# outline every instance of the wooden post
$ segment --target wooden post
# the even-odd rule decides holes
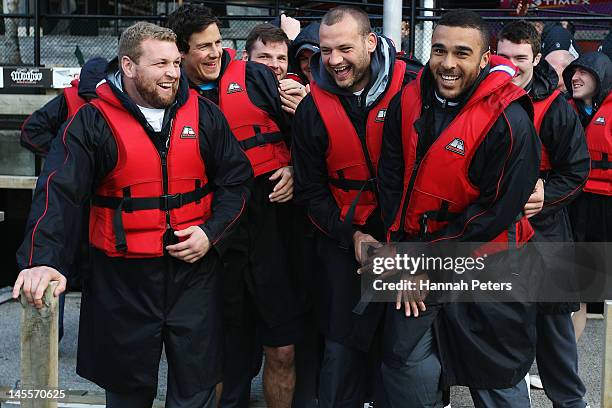
[[[31,390],[35,393],[39,390],[52,391],[58,389],[58,298],[52,295],[59,282],[51,282],[45,292],[43,298],[44,308],[38,309],[28,303],[22,291],[21,295],[22,313],[21,342],[21,391]],[[21,406],[27,408],[58,408],[57,400],[52,398],[26,398],[21,400]]]
[[[604,305],[605,309],[604,314],[604,342],[603,346],[604,350],[603,357],[603,369],[602,388],[601,399],[603,408],[612,408],[612,300],[606,300]]]

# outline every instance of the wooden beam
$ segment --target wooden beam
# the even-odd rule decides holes
[[[0,175],[0,189],[30,189],[30,190],[34,189],[36,185],[37,177],[33,176],[22,176],[4,175]]]
[[[44,293],[43,300],[43,308],[37,309],[28,303],[22,290],[21,294],[22,314],[21,339],[21,390],[44,390],[49,391],[58,389],[58,298],[52,295],[59,282],[51,282]],[[23,408],[58,408],[57,400],[51,399],[31,399],[27,398],[21,400]]]
[[[612,408],[612,300],[606,300],[604,304],[605,309],[604,314],[604,341],[603,364],[602,371],[603,375],[602,380],[602,392],[601,399],[603,408]]]
[[[9,94],[0,95],[0,113],[7,115],[29,115],[33,112],[39,109],[56,96],[57,92],[54,93],[56,94],[46,95]]]

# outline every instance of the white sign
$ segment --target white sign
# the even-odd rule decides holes
[[[70,82],[75,79],[79,78],[81,68],[61,68],[53,67],[53,81],[52,88],[65,88],[70,87]]]

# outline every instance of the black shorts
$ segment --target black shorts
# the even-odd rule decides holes
[[[256,322],[262,321],[263,327],[271,329],[290,326],[293,321],[304,313],[305,305],[302,297],[298,295],[297,285],[298,277],[294,247],[295,241],[295,206],[291,203],[271,203],[268,197],[275,184],[268,180],[270,173],[256,178],[254,187],[246,210],[231,236],[224,254],[225,271],[222,278],[223,288],[224,317],[226,325],[237,326],[247,324],[249,319],[245,315],[248,310],[254,309],[257,317]],[[249,295],[250,301],[244,296],[245,290]]]

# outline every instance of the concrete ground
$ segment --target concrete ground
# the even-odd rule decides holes
[[[77,294],[72,294],[67,297],[65,313],[65,335],[60,344],[59,353],[60,364],[59,381],[60,389],[88,391],[95,394],[104,392],[99,387],[75,374],[77,340],[80,299]],[[592,408],[600,407],[601,377],[603,346],[603,321],[599,319],[589,319],[584,333],[579,343],[579,370],[587,389],[587,399]],[[19,379],[19,362],[20,304],[10,301],[0,305],[0,387],[13,387]],[[454,387],[452,391],[452,408],[473,407],[467,388],[462,387]],[[542,390],[532,390],[532,406],[536,408],[553,407]],[[264,407],[260,375],[254,380],[252,392],[253,406]],[[165,357],[160,364],[158,398],[164,400],[167,369]],[[532,372],[538,372],[534,365]]]

